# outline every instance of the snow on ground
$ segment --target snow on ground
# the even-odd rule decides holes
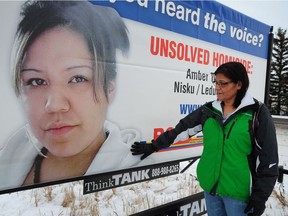
[[[0,195],[0,215],[19,215],[23,216],[42,215],[109,215],[129,215],[147,209],[161,205],[201,191],[195,177],[187,173],[168,177],[112,189],[82,196],[83,190],[83,185],[82,181],[64,184],[60,186],[56,185],[27,191],[17,192],[5,195]]]
[[[36,189],[0,195],[0,216],[57,216],[86,215],[109,216],[116,215],[121,216],[128,215],[154,207],[197,193],[201,191],[195,176],[196,163],[184,173],[163,178],[103,191],[87,195],[83,195],[83,183],[82,181],[50,186]],[[266,209],[263,215],[270,216],[281,216],[288,215],[288,208],[287,204],[288,200],[288,175],[284,175],[284,179],[283,183],[276,183],[274,190],[266,204]],[[287,132],[288,126],[280,124],[277,128],[277,136],[279,147],[280,164],[286,169],[288,169],[288,137]],[[188,162],[183,162],[180,167],[184,168]]]
[[[284,175],[283,179],[283,183],[281,183],[277,182],[271,195],[266,204],[266,209],[263,215],[272,216],[272,215],[279,216],[287,216],[288,214],[288,175]],[[277,125],[276,131],[277,133],[278,148],[279,156],[279,165],[284,167],[284,169],[288,170],[288,136],[287,132],[288,130],[288,126],[286,125]]]

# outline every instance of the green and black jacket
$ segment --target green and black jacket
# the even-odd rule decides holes
[[[221,102],[217,101],[209,102],[179,121],[174,129],[163,133],[154,143],[158,149],[170,146],[169,145],[182,139],[187,139],[187,135],[192,136],[201,131],[202,131],[204,139],[204,145],[203,152],[197,167],[197,177],[203,190],[212,194],[231,197],[239,200],[246,201],[252,196],[260,201],[266,201],[270,195],[272,191],[278,176],[278,154],[275,127],[271,116],[267,108],[263,103],[260,108],[258,101],[252,97],[246,94],[237,110],[233,113],[224,121],[222,115]],[[257,126],[253,119],[258,109]]]

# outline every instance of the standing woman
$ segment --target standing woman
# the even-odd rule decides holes
[[[228,62],[218,67],[215,72],[215,86],[217,94],[217,100],[207,103],[181,120],[173,130],[165,132],[150,144],[134,143],[131,149],[133,155],[142,154],[141,160],[145,158],[156,151],[180,140],[184,140],[202,130],[204,139],[204,146],[202,155],[197,167],[197,175],[200,185],[204,191],[207,210],[209,216],[222,216],[226,215],[233,216],[252,215],[257,216],[262,214],[265,209],[265,203],[273,190],[278,174],[278,155],[276,135],[273,120],[266,106],[262,105],[247,92],[249,85],[249,81],[246,69],[241,63],[235,62]],[[258,127],[255,126],[257,121]]]

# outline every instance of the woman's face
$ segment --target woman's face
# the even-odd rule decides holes
[[[108,100],[105,96],[103,88],[96,88],[97,102],[94,95],[93,74],[93,63],[87,46],[81,35],[69,29],[57,27],[49,30],[40,35],[32,44],[27,51],[21,72],[23,87],[21,95],[31,128],[38,140],[54,155],[60,157],[74,156],[81,152],[97,148],[105,141],[105,135],[103,126],[106,116],[108,101],[113,93],[113,82],[108,91]]]
[[[240,90],[242,86],[241,82],[236,82],[238,83],[233,82],[228,78],[222,74],[220,73],[219,72],[216,76],[216,84],[215,86],[217,94],[217,99],[224,102],[225,103],[229,103],[233,104],[235,100],[238,90]]]

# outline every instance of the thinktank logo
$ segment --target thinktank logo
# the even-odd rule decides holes
[[[167,176],[172,175],[179,173],[180,165],[179,167],[179,162],[171,162],[165,163],[160,164],[136,168],[102,174],[94,175],[84,179],[84,183],[83,188],[84,189],[83,194],[86,194],[117,187],[131,184],[144,181],[150,180]]]

